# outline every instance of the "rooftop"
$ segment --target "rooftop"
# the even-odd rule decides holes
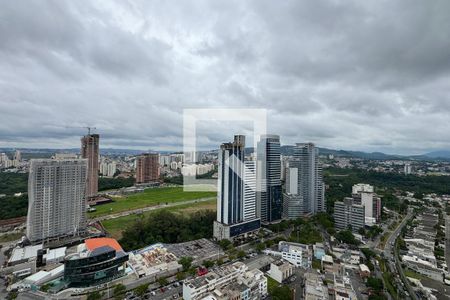
[[[12,254],[8,262],[11,264],[12,263],[24,260],[27,260],[34,257],[37,257],[37,251],[43,249],[43,245],[41,243],[40,245],[28,246],[27,246],[23,248],[14,248],[12,252]]]
[[[108,246],[116,250],[117,251],[123,251],[122,247],[120,245],[117,241],[117,240],[110,238],[93,238],[91,239],[86,239],[85,242],[86,248],[90,251],[92,251],[96,249],[104,246]]]

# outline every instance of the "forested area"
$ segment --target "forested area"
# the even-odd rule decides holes
[[[118,189],[124,187],[129,187],[133,185],[135,181],[136,180],[132,177],[128,178],[109,178],[101,177],[103,178],[99,178],[98,187],[99,191],[111,190],[112,189]]]
[[[125,250],[138,249],[157,242],[168,243],[178,243],[203,238],[211,238],[213,233],[213,228],[212,224],[216,217],[216,213],[209,210],[204,210],[196,212],[192,214],[186,215],[177,214],[166,210],[161,210],[138,220],[125,230],[123,234],[123,238],[119,241]]]
[[[385,173],[355,169],[328,168],[324,170],[324,180],[327,187],[326,193],[327,209],[329,213],[333,213],[333,205],[335,201],[340,201],[345,197],[351,196],[352,186],[358,183],[365,183],[373,185],[376,191],[382,198],[382,205],[390,209],[397,211],[404,211],[407,207],[406,203],[402,203],[395,195],[396,192],[401,192],[408,191],[413,192],[417,195],[421,195],[430,193],[445,194],[450,194],[450,176],[424,176],[406,175],[394,173]]]
[[[14,193],[27,192],[27,190],[28,174],[20,173],[18,173],[0,172],[0,194],[13,195]]]

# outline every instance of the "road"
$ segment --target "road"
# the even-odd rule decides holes
[[[445,216],[445,236],[446,240],[445,251],[445,256],[447,267],[450,267],[450,216]]]
[[[393,258],[392,251],[395,241],[398,237],[402,229],[413,215],[413,211],[412,210],[408,210],[408,214],[407,215],[397,227],[390,236],[387,240],[385,245],[384,252],[385,256],[389,258]]]
[[[400,262],[398,253],[395,247],[395,241],[399,236],[403,228],[407,223],[414,215],[413,210],[409,209],[407,215],[397,227],[388,239],[385,246],[384,253],[385,257],[390,261],[394,261],[396,263],[392,268],[396,268],[399,273],[401,279],[409,294],[412,299],[417,300],[417,296],[416,296],[415,292],[410,285],[403,272]]]
[[[101,221],[106,220],[118,218],[134,214],[139,214],[141,213],[159,209],[164,208],[171,207],[188,204],[211,201],[216,199],[216,197],[207,197],[209,198],[204,198],[192,200],[178,202],[174,202],[165,204],[158,205],[135,209],[107,215],[101,216],[91,219],[91,222]]]

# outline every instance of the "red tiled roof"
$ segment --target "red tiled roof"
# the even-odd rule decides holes
[[[89,251],[92,251],[100,247],[105,246],[109,246],[116,250],[117,251],[123,251],[122,247],[120,245],[115,239],[109,238],[94,238],[90,239],[86,239],[85,242],[86,246]]]

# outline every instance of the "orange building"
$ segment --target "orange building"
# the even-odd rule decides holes
[[[147,153],[141,155],[137,157],[136,164],[136,183],[147,183],[151,182],[158,181],[160,177],[159,160],[159,154],[155,153]]]

